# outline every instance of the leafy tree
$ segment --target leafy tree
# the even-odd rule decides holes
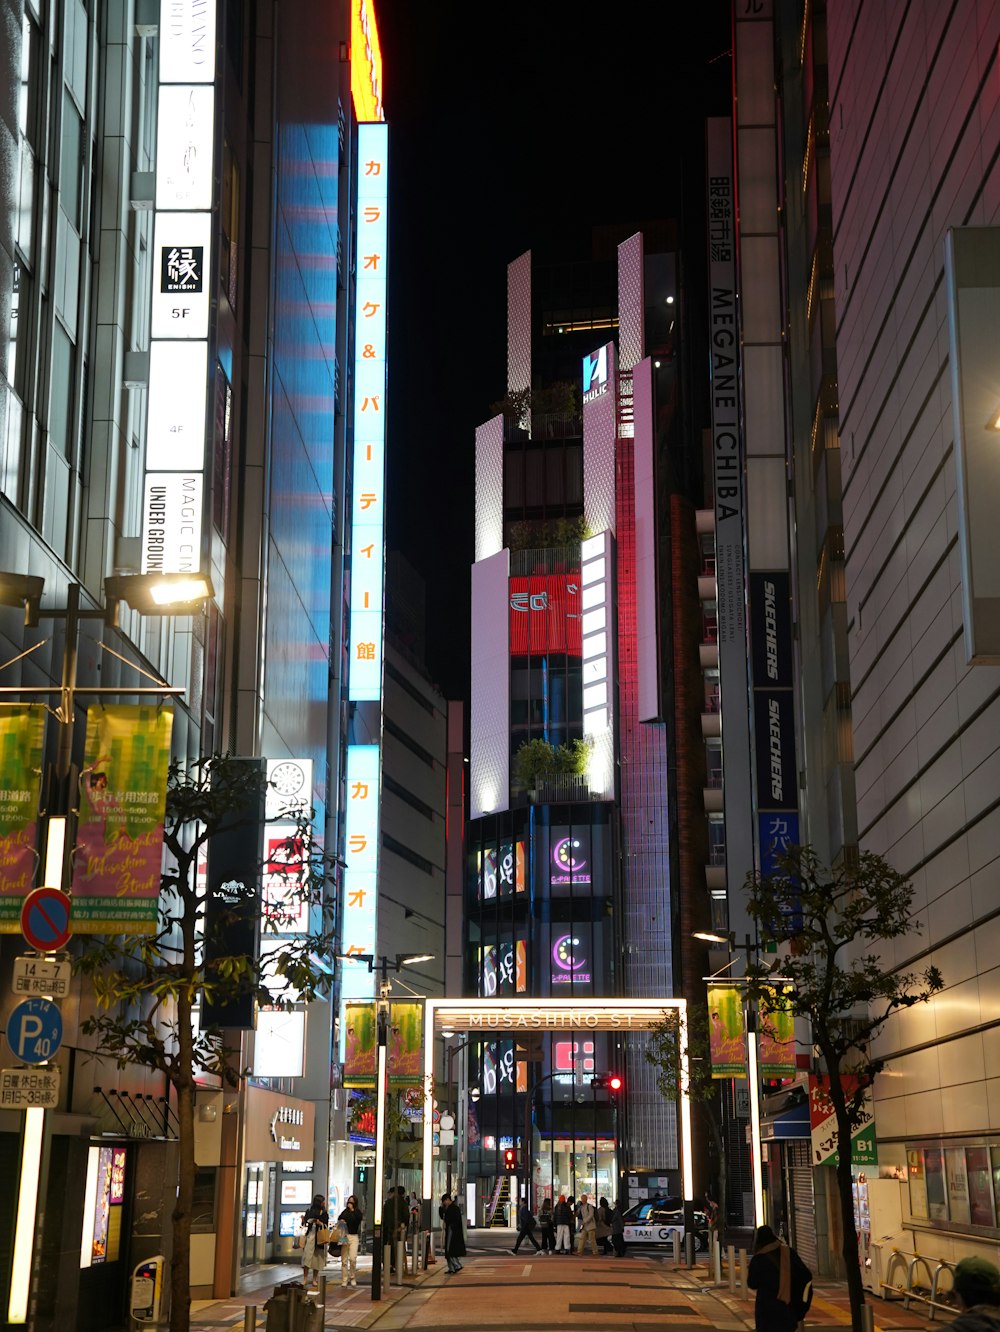
[[[894,1013],[928,1001],[944,987],[940,971],[932,965],[919,972],[898,970],[880,956],[880,944],[920,932],[911,914],[914,891],[910,882],[879,855],[864,851],[855,864],[827,871],[811,846],[791,847],[770,876],[748,875],[749,913],[757,923],[762,946],[788,944],[789,951],[779,965],[792,984],[792,994],[777,995],[768,967],[757,965],[749,968],[750,992],[765,1015],[782,1001],[811,1023],[811,1038],[822,1059],[829,1082],[828,1094],[835,1114],[839,1157],[836,1172],[843,1223],[843,1252],[854,1332],[861,1332],[864,1298],[852,1200],[851,1133],[866,1122],[865,1101],[883,1064],[871,1054],[871,1043]]]
[[[513,761],[514,786],[525,789],[534,787],[539,779],[561,775],[582,775],[586,773],[591,751],[591,743],[584,739],[577,739],[563,745],[555,746],[539,737],[523,743],[515,753]]]
[[[687,1011],[687,1041],[685,1046],[680,1039],[678,1019],[676,1013],[667,1014],[661,1023],[651,1030],[645,1054],[645,1060],[656,1069],[658,1090],[665,1099],[677,1102],[682,1087],[681,1055],[686,1051],[689,1069],[688,1094],[690,1101],[700,1114],[709,1131],[718,1163],[719,1193],[719,1227],[725,1225],[728,1214],[728,1180],[726,1152],[721,1123],[717,1080],[712,1077],[708,1012],[707,1006],[689,1004]]]
[[[121,1069],[132,1064],[164,1075],[176,1099],[178,1123],[178,1188],[171,1219],[172,1231],[170,1332],[190,1332],[190,1250],[194,1176],[194,1104],[198,1079],[215,1078],[234,1088],[245,1074],[236,1064],[237,1052],[223,1046],[220,1030],[199,1026],[199,1004],[206,1001],[222,1005],[250,994],[261,1005],[284,1006],[310,1002],[324,991],[330,979],[313,965],[312,957],[335,951],[328,932],[327,860],[308,838],[308,811],[299,815],[295,833],[282,848],[287,865],[266,867],[281,887],[261,909],[256,882],[232,886],[206,961],[206,889],[196,876],[197,865],[214,836],[223,830],[255,825],[246,811],[259,803],[266,782],[258,768],[219,754],[184,767],[175,761],[169,768],[164,833],[167,867],[162,875],[157,933],[151,935],[96,938],[76,964],[91,980],[96,1010],[82,1028],[93,1039],[95,1052],[114,1060]],[[264,930],[273,934],[294,923],[305,905],[320,928],[303,935],[278,935],[276,949],[261,959],[225,950],[226,931],[249,910],[261,913]]]

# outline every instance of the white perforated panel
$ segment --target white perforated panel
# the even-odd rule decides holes
[[[472,663],[470,722],[470,778],[469,813],[472,820],[486,813],[508,809],[509,803],[510,724],[509,630],[509,552],[505,549],[472,566],[472,605],[471,609]]]
[[[503,543],[503,417],[498,415],[476,429],[475,489],[476,501],[475,546],[475,559],[480,562],[502,550]]]
[[[594,400],[583,404],[584,506],[585,520],[591,532],[616,531],[615,494],[615,456],[616,452],[618,381],[614,344],[607,344],[607,373],[608,391]]]
[[[531,388],[531,253],[527,251],[508,265],[507,323],[508,337],[507,387],[510,392],[519,392]]]
[[[618,349],[620,369],[630,371],[644,358],[644,301],[643,262],[644,254],[643,239],[641,231],[620,244],[618,248],[619,328]]]

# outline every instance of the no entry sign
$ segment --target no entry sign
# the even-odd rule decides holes
[[[57,951],[65,946],[71,936],[70,921],[70,897],[60,889],[51,887],[41,887],[31,892],[25,897],[21,913],[21,928],[24,938],[31,947],[43,952]]]

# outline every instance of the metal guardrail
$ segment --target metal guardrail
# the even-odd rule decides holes
[[[930,1321],[934,1321],[937,1310],[955,1312],[955,1305],[938,1300],[941,1274],[947,1271],[953,1278],[955,1263],[942,1259],[934,1259],[924,1255],[893,1249],[890,1254],[886,1266],[885,1278],[880,1281],[880,1286],[887,1299],[895,1295],[902,1298],[904,1309],[909,1309],[911,1300],[916,1299],[930,1307]],[[915,1275],[922,1270],[930,1285],[914,1287]],[[904,1283],[893,1279],[894,1271],[900,1268],[905,1269]]]

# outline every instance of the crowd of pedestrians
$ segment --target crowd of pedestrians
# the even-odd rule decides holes
[[[624,1218],[620,1203],[611,1204],[602,1196],[596,1206],[582,1193],[578,1202],[576,1197],[560,1194],[555,1206],[548,1197],[543,1202],[536,1219],[526,1199],[520,1204],[517,1215],[517,1233],[512,1252],[517,1253],[523,1242],[528,1241],[536,1251],[547,1255],[572,1252],[574,1236],[576,1252],[583,1254],[589,1246],[594,1256],[614,1254],[621,1258],[625,1255]],[[541,1239],[540,1244],[535,1234],[536,1226]]]

